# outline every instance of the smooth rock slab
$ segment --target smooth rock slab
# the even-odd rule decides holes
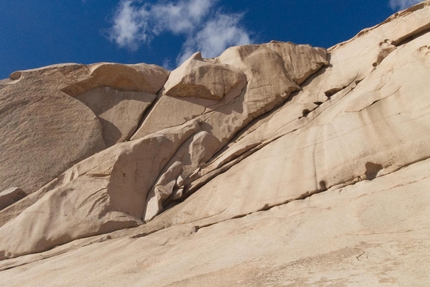
[[[0,86],[0,135],[1,139],[0,144],[0,190],[14,186],[18,186],[30,193],[36,190],[59,175],[75,163],[105,148],[101,124],[93,112],[81,102],[57,90],[50,83],[63,80],[63,75],[54,68],[48,68],[24,73],[20,79]],[[48,73],[52,73],[50,77],[46,77]]]
[[[0,260],[31,253],[45,251],[58,245],[66,243],[76,239],[136,226],[141,224],[141,218],[146,202],[147,195],[162,169],[185,140],[198,130],[199,122],[193,121],[182,126],[165,130],[139,140],[118,144],[82,161],[68,170],[55,181],[49,184],[49,189],[36,202],[25,209],[17,216],[0,227]]]
[[[156,95],[142,92],[124,91],[116,90],[106,87],[98,87],[75,97],[86,105],[98,116],[103,128],[103,135],[107,148],[119,142],[122,142],[129,139],[130,137],[136,130],[144,112],[151,104],[156,99]]]
[[[430,280],[428,269],[429,263],[430,241],[428,237],[430,222],[429,196],[430,181],[427,171],[430,167],[430,161],[415,164],[390,175],[339,189],[332,189],[314,196],[243,217],[220,222],[206,227],[197,222],[192,224],[175,226],[151,233],[141,227],[126,231],[119,238],[113,234],[67,245],[39,255],[32,255],[0,262],[0,275],[4,284],[11,287],[31,285],[42,286],[78,286],[84,277],[86,286],[188,286],[281,286],[287,283],[293,286],[333,285],[372,286],[425,286]]]
[[[358,67],[355,61],[347,61],[342,65],[336,59],[355,56],[348,54],[353,48],[355,42],[350,42],[332,51],[332,58],[336,60],[330,68],[303,87],[302,91],[283,107],[265,124],[249,135],[249,141],[240,142],[224,155],[220,155],[220,162],[233,160],[236,152],[244,152],[238,147],[255,147],[252,140],[260,141],[261,147],[227,170],[223,170],[214,178],[205,184],[184,202],[169,210],[172,223],[187,223],[202,219],[211,222],[239,216],[280,204],[338,185],[343,185],[364,180],[370,180],[426,158],[430,157],[428,146],[430,136],[426,131],[430,129],[430,117],[428,113],[430,106],[429,93],[430,85],[427,79],[430,69],[429,47],[430,32],[404,44],[393,51],[372,71],[358,83],[352,82],[351,86],[337,93],[306,116],[301,115],[303,102],[313,100],[307,96],[311,94],[317,95],[321,83],[327,83],[335,73],[357,69],[356,74],[371,65],[374,59],[370,57]],[[377,55],[379,50],[379,28],[367,33],[370,39],[376,39],[370,54]],[[203,176],[211,171],[210,167],[202,169]]]

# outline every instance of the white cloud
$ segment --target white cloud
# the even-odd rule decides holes
[[[120,47],[128,48],[131,50],[137,50],[140,44],[149,40],[149,36],[147,32],[148,27],[148,23],[146,19],[148,19],[148,12],[144,9],[136,9],[132,4],[133,1],[122,1],[115,15],[114,20],[114,24],[110,31],[110,38],[116,42]]]
[[[229,15],[218,13],[213,18],[204,24],[200,31],[198,31],[194,37],[188,39],[184,44],[181,52],[177,59],[177,63],[179,64],[188,59],[190,55],[194,53],[196,49],[202,52],[202,55],[209,58],[217,56],[224,51],[227,47],[235,45],[242,45],[251,43],[251,42],[248,32],[243,28],[239,26],[239,22],[243,16],[239,14],[231,14]]]
[[[405,9],[418,3],[422,2],[422,0],[390,0],[389,3],[390,7],[394,10],[398,9],[397,8],[401,9]]]
[[[225,13],[215,7],[218,0],[183,0],[157,3],[155,4],[141,4],[141,1],[131,0],[121,0],[113,18],[113,25],[110,30],[110,39],[115,42],[122,48],[126,48],[133,51],[138,49],[141,44],[150,43],[153,38],[167,32],[174,35],[185,36],[186,40],[183,45],[180,53],[177,57],[177,64],[181,63],[194,52],[201,51],[204,57],[215,57],[229,46],[251,43],[249,32],[244,28],[240,26],[240,21],[244,15],[240,14]]]
[[[161,32],[168,31],[177,34],[185,34],[190,33],[194,30],[196,26],[200,25],[204,18],[209,13],[210,9],[216,1],[206,0],[181,0],[176,5],[171,3],[163,4],[157,4],[147,7],[151,14],[153,25],[153,31],[157,34]]]
[[[163,60],[162,67],[165,68],[167,70],[172,71],[170,70],[174,70],[173,69],[170,59],[166,58]]]

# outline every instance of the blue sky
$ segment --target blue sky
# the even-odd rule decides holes
[[[216,0],[178,0],[174,1],[160,0],[147,1],[117,0],[65,0],[61,1],[45,0],[0,0],[0,79],[7,78],[12,71],[39,67],[57,63],[87,63],[103,62],[136,63],[141,62],[158,64],[172,69],[190,54],[201,50],[204,57],[214,57],[231,45],[266,42],[274,40],[308,44],[327,48],[352,37],[361,30],[379,23],[395,12],[419,2],[415,0],[288,0],[236,0],[232,1]]]

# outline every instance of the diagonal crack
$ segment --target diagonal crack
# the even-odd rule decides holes
[[[298,200],[304,200],[316,194],[324,193],[334,186],[322,189],[318,189],[311,192],[306,192],[299,196],[276,204],[266,204],[261,208],[255,211],[234,216],[230,218],[219,221],[201,225],[196,225],[196,230],[198,230],[228,221],[237,219],[242,218],[255,213],[264,212],[269,210],[275,207],[283,206]],[[401,167],[386,174],[376,177],[372,180],[384,177],[390,175],[419,162],[425,161],[430,159],[430,156],[428,156]],[[419,179],[408,181],[404,183],[390,187],[389,189],[395,188],[401,186],[406,186],[425,179],[430,177],[430,175],[423,177]],[[355,181],[354,182],[348,181],[340,184],[336,184],[336,189],[341,187],[343,188],[347,186],[354,185],[363,180]],[[379,191],[382,192],[388,189],[384,189]]]

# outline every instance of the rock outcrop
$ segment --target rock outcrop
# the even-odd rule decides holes
[[[377,26],[364,30],[352,39],[328,49],[273,41],[265,44],[231,47],[215,59],[204,59],[198,52],[171,73],[153,65],[125,65],[104,63],[91,65],[67,64],[13,73],[8,81],[0,81],[0,133],[4,139],[0,144],[0,190],[6,190],[0,194],[0,276],[6,286],[39,285],[80,285],[85,278],[85,285],[192,286],[314,286],[318,285],[425,286],[428,282],[429,223],[430,113],[430,2],[424,2],[396,14]]]
[[[165,95],[177,97],[192,97],[205,98],[215,100],[220,100],[234,87],[239,84],[243,86],[245,85],[246,79],[245,75],[239,70],[227,65],[216,64],[204,61],[200,52],[193,55],[177,69],[171,73],[168,80],[165,85]]]

